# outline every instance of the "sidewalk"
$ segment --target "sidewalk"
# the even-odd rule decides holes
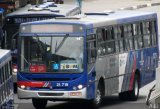
[[[134,6],[146,4],[155,3],[160,3],[160,0],[82,0],[82,10],[83,14],[85,12],[102,12],[106,10],[114,10],[122,8]],[[75,3],[75,5],[77,0],[63,0],[68,4]]]

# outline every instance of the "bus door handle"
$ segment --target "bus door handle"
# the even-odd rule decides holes
[[[92,77],[95,77],[96,76],[96,72],[94,72],[96,71],[92,72]]]

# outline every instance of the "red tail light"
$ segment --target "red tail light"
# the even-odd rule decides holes
[[[30,69],[29,67],[30,72],[36,73],[45,72],[46,72],[46,65],[42,64],[38,65],[36,64],[30,65]]]

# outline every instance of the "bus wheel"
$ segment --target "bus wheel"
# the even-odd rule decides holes
[[[101,85],[99,84],[96,91],[95,99],[93,100],[93,104],[95,107],[99,107],[102,101],[103,93],[102,89],[103,91],[103,89]]]
[[[133,85],[133,89],[131,91],[127,91],[125,92],[119,93],[119,98],[122,100],[127,100],[136,101],[138,99],[139,95],[139,89],[140,85],[139,84],[139,80],[137,75],[136,74],[134,80]]]
[[[32,99],[32,103],[35,108],[36,109],[44,109],[45,108],[47,104],[47,100],[43,99]]]
[[[130,91],[128,93],[130,100],[135,101],[138,99],[139,95],[139,88],[140,88],[138,76],[136,74],[135,76],[133,85],[133,89]]]

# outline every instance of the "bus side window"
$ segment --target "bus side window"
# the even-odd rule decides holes
[[[100,28],[98,29],[97,30],[97,41],[98,51],[98,55],[101,56],[106,54],[106,49],[105,51],[106,48],[105,39],[106,41],[105,32],[104,28]]]
[[[123,32],[125,44],[125,49],[126,51],[134,49],[133,42],[132,29],[132,25],[130,24],[126,24],[128,25],[124,25],[123,28]]]
[[[150,25],[151,29],[150,27],[151,31],[151,36],[152,46],[156,45],[157,43],[156,30],[157,32],[156,27],[156,21],[154,20],[150,22]]]
[[[114,32],[115,44],[115,50],[117,54],[119,52],[119,48],[118,35],[118,26],[116,26],[113,28]]]
[[[97,31],[97,39],[98,43],[103,41],[102,33],[102,29],[100,28],[98,29],[97,29],[96,33]]]
[[[130,23],[128,26],[128,33],[129,41],[130,49],[133,50],[134,49],[134,45],[133,36],[132,25]]]
[[[144,21],[146,22],[142,22],[143,38],[144,46],[145,47],[150,47],[151,46],[151,42],[150,29],[150,25],[149,21]]]
[[[106,45],[106,50],[107,54],[114,53],[115,53],[115,45],[114,36],[114,32],[112,27],[108,27],[110,28],[106,28],[106,40],[107,38]]]
[[[88,59],[88,63],[92,63],[95,62],[96,56],[97,56],[96,45],[96,40],[94,35],[94,38],[90,39],[87,39],[87,49]],[[89,35],[88,37],[90,37]],[[91,34],[91,36],[92,36],[92,35]]]
[[[122,33],[122,26],[121,26],[119,27],[118,28],[118,36],[120,49],[120,52],[123,52],[125,50],[124,45],[124,37]]]
[[[133,28],[134,42],[135,48],[136,50],[142,48],[143,46],[143,41],[142,37],[143,39],[142,34],[142,28],[140,27],[142,27],[140,23],[135,23],[137,24],[133,24]]]
[[[138,43],[136,35],[137,35],[136,26],[136,24],[133,24],[132,26],[133,34],[134,40],[133,38],[134,42],[134,47],[136,51],[138,48]]]
[[[115,45],[115,47],[116,53],[124,51],[123,50],[123,40],[121,38],[121,30],[119,26],[115,26],[114,29]]]
[[[123,32],[125,44],[125,49],[126,51],[134,49],[133,44],[132,30],[132,28],[130,24],[126,25],[124,25],[123,28]]]

